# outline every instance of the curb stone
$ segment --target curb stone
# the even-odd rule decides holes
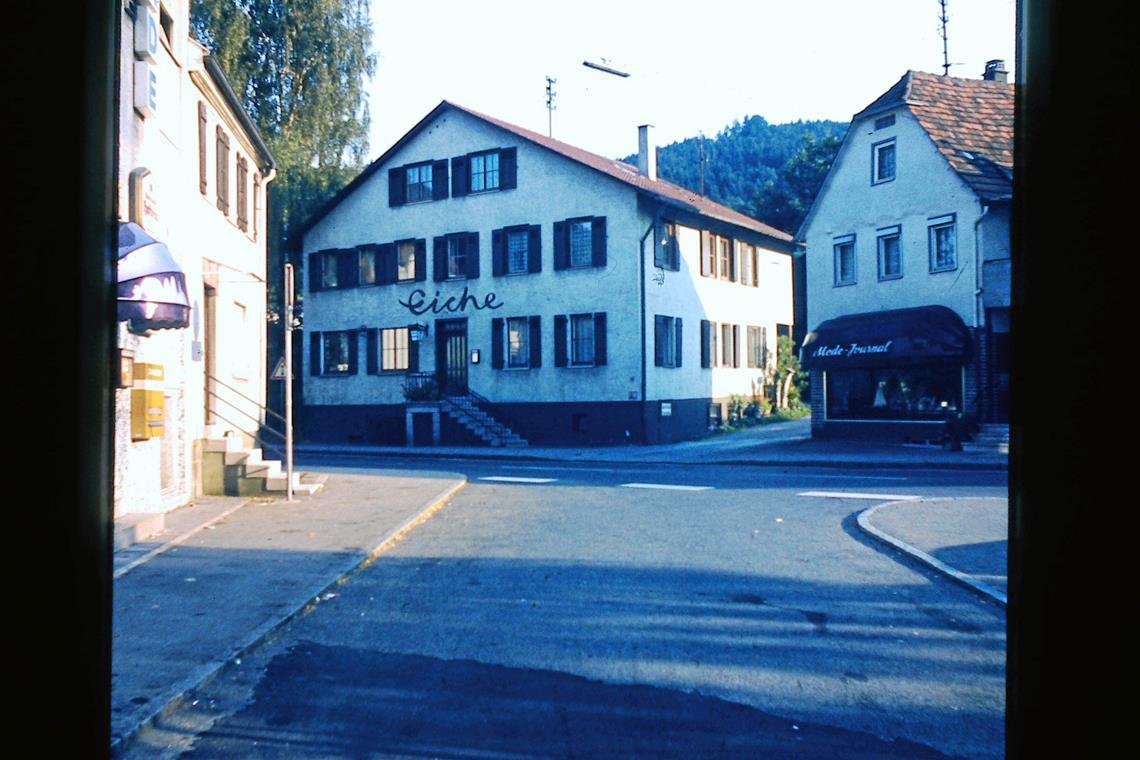
[[[384,535],[372,550],[363,557],[354,557],[339,571],[333,579],[314,593],[307,592],[289,605],[293,611],[274,622],[268,622],[256,629],[252,634],[222,657],[210,661],[182,681],[174,685],[173,694],[168,700],[119,736],[112,738],[110,749],[112,755],[126,749],[141,731],[168,716],[182,706],[188,693],[212,683],[231,662],[240,663],[241,659],[264,643],[291,621],[315,609],[323,595],[359,570],[369,565],[381,554],[401,539],[412,529],[428,519],[443,507],[451,498],[468,484],[468,479],[464,478],[427,501],[421,509]]]
[[[878,509],[905,503],[900,501],[892,501],[876,505],[860,512],[857,518],[857,523],[862,530],[873,538],[890,546],[925,564],[956,582],[1000,604],[1003,608],[1007,607],[1007,598],[1006,594],[955,569],[917,548],[888,534],[871,524],[870,518]]]

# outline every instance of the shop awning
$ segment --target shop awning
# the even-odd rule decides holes
[[[801,365],[806,368],[828,370],[847,368],[867,368],[914,364],[943,363],[966,363],[972,354],[973,344],[968,328],[956,313],[944,306],[926,306],[847,315],[824,321],[807,336],[801,350]]]
[[[137,332],[148,330],[185,328],[189,326],[190,309],[185,274],[174,260],[166,245],[156,240],[134,222],[120,223],[118,234],[118,272],[117,295],[118,321],[130,321],[130,329]]]

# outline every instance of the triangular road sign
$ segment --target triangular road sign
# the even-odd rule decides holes
[[[284,357],[281,357],[269,377],[273,380],[284,380],[286,377]]]

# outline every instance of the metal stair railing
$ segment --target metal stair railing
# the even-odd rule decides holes
[[[212,375],[206,374],[208,380],[221,386],[256,407],[264,416],[258,417],[239,407],[235,402],[225,398],[207,385],[207,394],[211,401],[218,401],[225,404],[234,411],[252,421],[256,427],[255,431],[246,430],[244,426],[218,411],[215,404],[211,403],[209,409],[210,414],[231,425],[255,440],[260,448],[267,449],[281,460],[285,459],[284,449],[277,446],[286,446],[287,438],[285,433],[274,428],[268,421],[269,416],[281,422],[282,428],[286,423],[285,418],[226,382]],[[275,445],[266,441],[264,433],[271,433],[280,443]]]

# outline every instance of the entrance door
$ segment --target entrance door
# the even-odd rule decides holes
[[[467,393],[467,319],[462,319],[436,321],[436,363],[437,381],[444,395],[463,395]]]

